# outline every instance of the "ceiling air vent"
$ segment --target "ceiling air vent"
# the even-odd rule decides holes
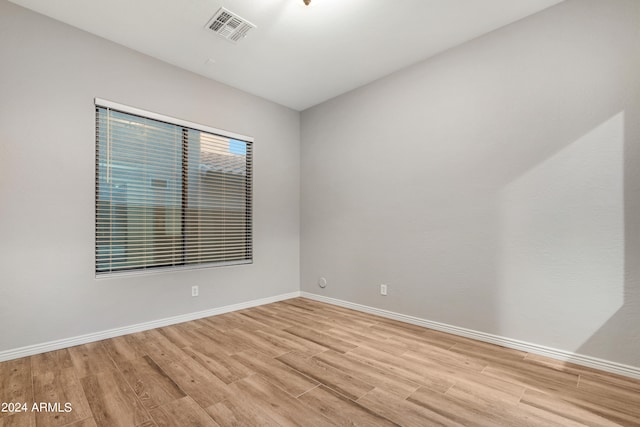
[[[245,37],[249,30],[256,27],[255,25],[224,8],[222,6],[215,14],[207,24],[207,28],[224,38],[233,42],[236,42]]]

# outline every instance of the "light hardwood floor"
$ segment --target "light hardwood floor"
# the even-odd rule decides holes
[[[483,426],[579,426],[640,425],[640,381],[634,380],[541,357],[305,299],[299,298],[11,361],[0,363],[0,402],[26,402],[30,411],[19,413],[0,413],[0,426],[290,426],[326,426],[335,425],[390,426],[474,425]],[[31,412],[32,402],[71,403],[71,412]]]

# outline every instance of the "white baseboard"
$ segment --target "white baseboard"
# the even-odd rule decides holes
[[[301,292],[300,296],[310,299],[335,305],[416,325],[485,342],[544,356],[559,360],[597,369],[632,378],[640,379],[640,367],[630,366],[585,355],[578,354],[509,338],[437,322],[350,302],[307,292]]]
[[[579,354],[473,330],[437,322],[377,308],[306,292],[295,291],[290,293],[239,303],[211,309],[98,332],[8,350],[0,351],[0,362],[84,344],[124,335],[185,322],[202,318],[258,306],[302,296],[306,298],[412,324],[485,342],[549,357],[554,359],[573,363],[633,378],[640,379],[640,368]]]
[[[152,329],[185,322],[202,318],[226,313],[298,297],[301,295],[299,291],[289,293],[230,305],[197,312],[151,321],[89,334],[42,343],[3,351],[0,352],[0,362],[19,358],[70,347]]]

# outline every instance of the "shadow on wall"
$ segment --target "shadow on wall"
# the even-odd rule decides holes
[[[584,22],[589,29],[594,53],[599,51],[602,61],[592,62],[601,69],[585,68],[576,86],[593,93],[592,103],[583,104],[569,101],[559,117],[565,119],[581,115],[591,115],[571,131],[580,131],[564,145],[556,141],[556,151],[510,181],[500,192],[499,207],[501,229],[497,329],[499,334],[595,357],[640,368],[640,87],[636,76],[640,60],[636,47],[640,37],[640,7],[629,0],[608,3],[592,3],[598,13]],[[597,34],[599,22],[617,23],[618,28]],[[582,3],[567,2],[557,8],[576,8],[574,16],[579,19]],[[574,100],[584,99],[579,93]]]
[[[624,305],[625,232],[624,215],[624,184],[623,179],[625,112],[620,112],[607,120],[505,186],[500,194],[501,238],[499,312],[501,333],[506,336],[524,334],[530,341],[575,351],[587,340]],[[539,328],[545,323],[552,328]]]
[[[637,319],[640,314],[640,103],[637,100],[626,108],[626,117],[624,131],[624,271],[624,297],[622,306],[605,322],[577,349],[576,353],[593,355],[607,359],[611,354],[620,354],[633,355],[629,359],[617,361],[636,367],[640,366],[640,324]]]

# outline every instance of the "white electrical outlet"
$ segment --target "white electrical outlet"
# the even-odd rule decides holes
[[[387,285],[385,284],[381,284],[380,287],[380,295],[386,296],[387,294]]]
[[[199,294],[199,287],[197,285],[193,285],[195,286],[192,286],[192,297],[197,297]]]

